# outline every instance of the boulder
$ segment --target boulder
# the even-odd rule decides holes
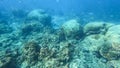
[[[83,29],[79,22],[77,20],[73,19],[68,21],[67,21],[62,25],[62,29],[61,30],[65,36],[66,40],[68,38],[74,39],[81,38],[83,35]]]
[[[32,10],[32,11],[28,13],[27,17],[27,21],[35,21],[33,20],[38,21],[41,23],[46,26],[46,25],[50,26],[51,24],[51,16],[47,14],[44,10],[38,9],[34,10]]]
[[[86,35],[95,34],[101,34],[99,33],[104,34],[107,30],[107,29],[114,25],[115,24],[103,22],[91,22],[87,24],[84,26],[84,32]]]
[[[114,26],[109,28],[105,36],[106,40],[104,41],[106,41],[104,45],[102,46],[100,50],[100,54],[105,58],[109,60],[113,60],[118,59],[120,58],[120,30],[119,32],[120,28],[120,25],[116,25]]]

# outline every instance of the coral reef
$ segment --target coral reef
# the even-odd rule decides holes
[[[0,20],[0,68],[113,68],[120,68],[120,64],[119,66],[120,60],[120,25],[112,24],[114,23],[100,22],[88,22],[85,26],[80,24],[77,19],[73,18],[68,20],[69,19],[64,19],[64,17],[63,16],[62,21],[56,19],[59,19],[59,17],[55,19],[53,20],[49,14],[48,14],[42,10],[37,9],[35,10],[30,11],[27,15],[23,13],[23,15],[19,16],[19,12],[20,13],[25,11],[13,11],[12,17],[8,16],[5,16],[9,18],[9,19],[4,18],[4,21],[1,17]],[[60,23],[59,27],[56,28],[53,23],[58,23],[56,22]]]

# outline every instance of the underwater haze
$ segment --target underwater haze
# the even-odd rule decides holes
[[[0,68],[120,68],[120,6],[120,1],[118,0],[0,0]]]
[[[66,15],[71,15],[80,16],[81,18],[90,19],[89,17],[91,17],[95,19],[103,20],[108,21],[119,21],[120,7],[119,9],[120,3],[120,1],[116,0],[91,0],[92,1],[86,0],[1,0],[0,3],[0,8],[3,9],[10,11],[11,10],[21,9],[24,10],[42,9],[43,9],[53,14],[65,15],[68,14]]]

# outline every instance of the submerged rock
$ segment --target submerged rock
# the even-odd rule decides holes
[[[105,34],[108,29],[109,28],[115,24],[104,22],[91,22],[87,24],[84,26],[84,32],[86,35],[95,34]]]
[[[78,39],[82,37],[83,35],[83,28],[82,27],[77,20],[73,19],[71,20],[70,20],[66,22],[62,25],[61,30],[65,36],[66,39]]]
[[[39,10],[35,9],[37,10],[33,10],[29,13],[28,13],[27,17],[27,21],[35,21],[33,20],[38,21],[41,23],[46,26],[47,24],[47,26],[51,26],[51,16],[47,14],[44,10],[38,9]]]
[[[115,25],[117,26],[114,26],[108,29],[108,30],[105,36],[106,36],[106,40],[105,44],[101,47],[100,52],[100,53],[103,57],[109,59],[107,60],[111,60],[120,59],[120,30],[119,32],[120,28],[120,25]]]

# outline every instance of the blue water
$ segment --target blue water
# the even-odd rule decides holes
[[[3,9],[9,11],[19,9],[26,10],[39,9],[43,9],[47,11],[52,14],[67,15],[74,15],[78,16],[82,18],[87,18],[88,20],[91,16],[95,18],[96,20],[96,18],[101,20],[110,21],[110,20],[113,21],[119,21],[120,7],[119,9],[120,3],[118,0],[92,0],[91,1],[87,0],[43,0],[45,1],[41,0],[1,0],[0,3],[0,9],[3,10]]]

